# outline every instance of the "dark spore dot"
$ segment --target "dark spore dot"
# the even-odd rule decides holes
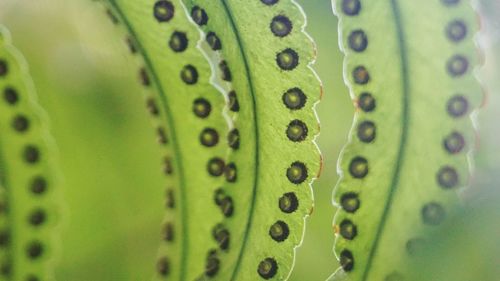
[[[168,139],[164,128],[162,127],[158,127],[157,130],[157,139],[158,143],[162,144],[164,145],[168,143]]]
[[[44,223],[46,219],[46,215],[44,210],[40,209],[36,209],[38,210],[35,210],[30,214],[29,219],[28,218],[30,224],[34,226],[38,226]]]
[[[119,20],[118,19],[110,9],[108,9],[107,8],[106,13],[108,17],[112,22],[114,24],[118,24],[119,22]]]
[[[340,264],[344,271],[348,272],[353,270],[354,266],[354,258],[352,254],[349,250],[343,250],[340,254]]]
[[[468,59],[461,55],[455,55],[447,61],[447,69],[449,74],[453,77],[459,77],[463,75],[467,72],[469,64]]]
[[[376,127],[374,123],[370,121],[364,121],[359,124],[357,131],[357,135],[361,142],[369,143],[371,142],[375,139],[376,135]]]
[[[234,112],[238,112],[240,108],[239,105],[237,97],[235,91],[231,91],[228,93],[229,101],[229,109]]]
[[[297,110],[302,108],[306,105],[307,97],[301,89],[297,88],[292,88],[283,94],[282,100],[286,107],[291,110]]]
[[[457,187],[459,183],[459,176],[455,168],[449,166],[445,166],[441,168],[437,174],[437,181],[438,183],[442,188],[449,189]]]
[[[360,201],[358,195],[355,193],[348,192],[350,193],[346,193],[341,196],[340,203],[342,207],[345,211],[349,213],[353,213],[357,211],[359,209],[360,205]]]
[[[216,158],[218,157],[210,159],[207,165],[207,170],[209,174],[215,177],[221,176],[224,172],[225,163],[224,162],[221,158]]]
[[[6,76],[8,72],[8,65],[6,61],[2,59],[0,59],[0,77]]]
[[[220,249],[225,251],[229,249],[230,241],[230,234],[228,230],[221,225],[217,225],[213,230],[212,233],[213,237],[217,242],[220,248]]]
[[[451,6],[456,5],[460,3],[460,0],[441,0],[442,3],[447,6]]]
[[[191,11],[191,16],[194,22],[199,25],[202,26],[202,25],[206,25],[208,21],[208,16],[205,10],[197,6],[194,6]]]
[[[191,85],[196,84],[198,80],[198,74],[197,70],[194,66],[190,65],[186,65],[181,72],[181,78],[186,84]]]
[[[170,271],[170,262],[168,258],[166,257],[161,257],[157,262],[157,266],[156,264],[158,274],[162,276],[166,276],[169,275]]]
[[[42,177],[38,176],[33,179],[30,186],[31,192],[36,195],[40,195],[46,192],[47,187],[47,183],[45,179]]]
[[[354,225],[352,221],[345,219],[347,220],[343,220],[340,225],[340,234],[343,238],[348,240],[352,240],[356,237],[357,233],[357,229],[356,225]]]
[[[133,54],[137,53],[137,48],[135,42],[131,37],[127,37],[125,41],[125,43],[126,43],[128,47],[130,52]]]
[[[408,240],[406,244],[406,249],[409,254],[413,256],[414,255],[421,253],[424,247],[425,241],[421,238],[414,238],[409,240]]]
[[[304,182],[307,178],[308,177],[308,173],[307,168],[305,164],[300,162],[293,162],[287,170],[286,175],[289,181],[295,184],[300,184]]]
[[[30,275],[26,277],[24,281],[40,281],[40,277],[39,279],[38,277],[34,275]]]
[[[291,213],[295,212],[298,208],[299,202],[297,196],[292,192],[283,195],[279,200],[279,207],[282,212],[287,213]]]
[[[167,22],[171,20],[174,17],[175,9],[174,5],[169,1],[165,0],[160,0],[155,3],[154,8],[154,15],[156,19],[160,22]]]
[[[206,36],[206,40],[211,49],[215,51],[223,49],[222,48],[222,44],[219,38],[216,34],[215,32],[208,32]]]
[[[170,48],[175,52],[182,52],[186,50],[188,46],[188,39],[186,33],[184,32],[175,31],[171,36],[169,43]]]
[[[294,120],[289,123],[289,124],[286,131],[286,136],[287,134],[288,139],[294,142],[299,142],[304,141],[307,137],[308,133],[308,129],[306,124],[303,122],[299,120]]]
[[[259,263],[257,271],[260,276],[265,279],[269,279],[273,278],[276,274],[278,270],[278,265],[275,259],[273,258],[266,258]]]
[[[8,231],[6,230],[2,230],[0,233],[0,248],[5,248],[10,242],[10,235]]]
[[[142,85],[145,86],[149,86],[151,83],[149,76],[149,75],[144,67],[139,70],[139,77]]]
[[[449,39],[454,42],[459,42],[463,40],[466,37],[467,33],[467,27],[463,21],[461,20],[454,20],[448,24],[446,30],[446,34]]]
[[[266,5],[270,6],[275,4],[279,2],[279,0],[262,0],[260,1]]]
[[[345,14],[349,16],[353,16],[358,15],[361,9],[361,4],[359,0],[343,0],[342,3],[342,10],[344,13]]]
[[[448,152],[452,154],[456,154],[461,152],[465,146],[465,140],[462,134],[461,134],[457,132],[453,132],[445,138],[443,142],[444,147]]]
[[[209,277],[213,277],[218,273],[220,266],[220,261],[215,251],[214,252],[210,252],[208,256],[207,256],[205,268],[205,275]]]
[[[168,189],[166,192],[166,204],[167,208],[171,209],[175,208],[175,197],[174,190],[172,189]]]
[[[163,239],[168,242],[172,242],[174,239],[174,227],[172,223],[169,222],[164,225],[162,233],[163,235]]]
[[[278,65],[281,69],[286,71],[290,71],[294,69],[298,66],[299,62],[299,56],[295,50],[288,48],[278,53],[276,57],[276,61]]]
[[[362,52],[367,49],[368,44],[368,40],[367,36],[363,30],[355,30],[349,35],[348,40],[349,47],[353,50],[357,52]]]
[[[226,196],[220,201],[220,205],[219,205],[222,212],[225,217],[231,217],[234,211],[234,207],[232,198],[228,196]]]
[[[357,102],[357,106],[362,110],[365,112],[372,112],[376,107],[376,101],[372,95],[373,94],[367,93],[362,93],[359,97]]]
[[[154,99],[152,98],[148,98],[146,102],[146,105],[148,110],[150,114],[154,116],[158,116],[159,114],[159,110],[157,105]]]
[[[168,175],[172,175],[173,174],[173,170],[172,159],[169,157],[165,157],[164,160],[163,166],[163,170],[164,174]]]
[[[446,214],[444,209],[440,204],[433,202],[426,204],[422,209],[422,218],[424,223],[430,225],[439,225],[445,218]]]
[[[290,232],[288,226],[285,222],[280,220],[275,223],[271,226],[269,230],[269,234],[273,240],[278,241],[276,242],[281,242],[285,241],[288,237]]]
[[[230,163],[225,167],[224,172],[224,174],[227,182],[236,182],[237,178],[237,168],[235,164],[236,163]]]
[[[278,37],[284,37],[291,33],[293,27],[292,23],[288,17],[281,15],[279,15],[274,17],[270,25],[270,28],[273,34]]]
[[[214,191],[214,202],[217,204],[215,205],[221,206],[222,202],[226,197],[224,190],[221,188],[220,188]]]
[[[209,116],[211,112],[211,105],[208,100],[207,100],[203,98],[199,98],[193,101],[193,112],[197,117],[201,118],[205,118]]]
[[[361,179],[365,177],[368,173],[369,169],[368,168],[368,162],[365,158],[361,157],[355,157],[351,162],[349,166],[349,171],[352,177],[359,179]]]
[[[28,130],[29,126],[29,121],[26,117],[22,115],[19,115],[15,117],[12,123],[12,128],[18,132],[25,132]]]
[[[405,280],[402,274],[398,272],[392,272],[384,278],[384,281],[403,281]]]
[[[40,153],[37,147],[36,147],[32,145],[29,145],[24,148],[23,157],[23,158],[27,163],[32,164],[34,164],[38,162],[40,159]]]
[[[219,63],[219,67],[221,71],[221,79],[225,81],[231,81],[232,79],[231,71],[230,70],[228,66],[226,61],[224,60],[223,60]]]
[[[36,259],[40,257],[43,253],[43,246],[40,242],[36,241],[33,241],[27,246],[26,253],[28,257],[32,259]]]
[[[17,92],[15,89],[8,87],[4,90],[4,99],[8,104],[13,105],[17,103],[19,99],[19,97]]]
[[[466,97],[460,95],[456,95],[449,100],[447,104],[447,109],[448,113],[451,117],[458,118],[463,116],[468,112],[469,108],[469,103]]]
[[[212,147],[218,144],[219,140],[219,136],[216,130],[212,128],[205,128],[201,133],[199,138],[202,145],[209,147]]]
[[[10,276],[12,271],[12,267],[10,263],[6,262],[8,263],[3,263],[0,268],[0,273],[4,276]]]
[[[357,84],[363,85],[368,83],[370,79],[370,76],[368,70],[363,66],[359,66],[355,68],[352,73],[354,81]]]
[[[227,138],[228,144],[232,149],[238,149],[240,145],[240,137],[239,130],[237,129],[232,129],[229,133]]]

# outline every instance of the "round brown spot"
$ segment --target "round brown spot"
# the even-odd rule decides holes
[[[292,23],[289,18],[283,15],[278,15],[273,18],[271,24],[270,23],[270,28],[273,34],[278,37],[284,37],[291,33],[293,27]]]
[[[169,1],[165,0],[160,0],[155,3],[154,8],[154,17],[160,22],[167,22],[171,20],[174,17],[175,9],[174,5]]]
[[[273,278],[276,274],[278,270],[278,265],[275,259],[273,258],[266,258],[259,263],[257,271],[260,276],[265,279],[269,279]]]
[[[308,177],[308,173],[307,168],[305,164],[297,161],[297,162],[292,163],[288,169],[287,170],[286,175],[289,181],[295,184],[300,184],[304,182],[307,178]]]
[[[368,162],[365,158],[361,157],[356,157],[351,160],[351,162],[349,166],[349,171],[352,177],[359,179],[361,179],[365,177],[368,173]]]
[[[186,50],[188,46],[188,39],[186,33],[184,32],[175,31],[172,35],[169,41],[169,45],[171,49],[175,52],[182,52]]]
[[[291,213],[295,212],[298,208],[299,202],[297,196],[292,192],[288,193],[285,193],[279,200],[279,204],[278,204],[281,211],[285,213]]]
[[[285,241],[288,237],[290,232],[289,233],[289,228],[287,224],[283,221],[280,220],[275,223],[271,226],[269,230],[269,234],[273,240],[278,241],[276,242],[281,242]]]
[[[299,57],[298,53],[294,50],[290,48],[288,48],[284,50],[277,54],[276,59],[277,64],[281,69],[286,71],[290,71],[294,69],[298,66],[299,62]]]
[[[205,10],[201,8],[198,6],[194,6],[191,11],[191,16],[194,22],[200,26],[205,25],[207,24],[208,20],[208,16]]]

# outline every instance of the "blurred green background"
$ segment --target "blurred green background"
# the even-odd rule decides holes
[[[52,132],[59,146],[59,156],[63,171],[66,201],[61,238],[60,266],[57,271],[57,279],[70,281],[109,280],[148,280],[153,271],[159,237],[159,228],[163,213],[164,188],[161,176],[159,150],[146,112],[140,86],[137,82],[135,66],[129,57],[123,41],[98,4],[83,0],[0,0],[0,22],[11,30],[14,43],[24,54],[29,63],[40,101],[50,117]],[[315,211],[308,221],[306,236],[302,247],[298,249],[296,264],[291,280],[297,281],[325,280],[338,266],[332,250],[334,239],[332,221],[335,210],[331,202],[331,194],[337,180],[336,165],[338,155],[346,140],[352,121],[353,107],[342,77],[342,55],[338,48],[336,20],[332,13],[330,0],[300,0],[309,19],[308,31],[316,41],[318,48],[318,59],[315,67],[324,84],[323,102],[316,108],[321,119],[322,131],[319,141],[325,160],[322,178],[315,183]],[[489,93],[488,106],[480,113],[481,136],[476,165],[477,176],[474,183],[480,188],[494,186],[497,181],[495,174],[499,167],[497,148],[500,138],[498,121],[499,95],[493,89],[500,89],[497,67],[500,57],[495,54],[500,48],[499,4],[494,0],[485,0],[480,2],[484,6],[483,35],[477,38],[483,45],[487,64],[479,73]],[[476,202],[490,197],[486,191]]]

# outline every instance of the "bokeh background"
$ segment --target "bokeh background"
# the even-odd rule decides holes
[[[57,270],[57,279],[67,281],[147,280],[153,274],[159,236],[159,227],[163,214],[163,183],[161,178],[159,151],[145,108],[140,86],[137,82],[135,67],[118,33],[105,15],[101,6],[90,0],[0,0],[0,23],[11,30],[14,43],[24,54],[29,63],[40,101],[49,116],[52,133],[57,141],[64,178],[64,194],[66,201],[62,224],[60,264]],[[354,109],[342,78],[342,55],[338,48],[337,21],[332,13],[330,0],[300,0],[309,20],[308,31],[316,41],[318,49],[318,59],[315,67],[324,84],[323,102],[317,107],[322,127],[319,143],[325,158],[323,176],[314,185],[316,201],[314,214],[309,218],[304,243],[298,250],[296,265],[291,280],[296,281],[324,280],[336,270],[338,264],[332,252],[334,237],[331,225],[335,210],[331,202],[331,194],[337,180],[336,164],[339,153],[346,140],[351,124]],[[454,259],[473,267],[470,272],[491,270],[491,264],[500,268],[500,262],[490,246],[487,253],[477,247],[478,240],[495,241],[500,235],[498,227],[498,203],[486,204],[498,186],[500,128],[498,124],[500,103],[499,98],[500,81],[498,67],[500,60],[500,0],[483,0],[476,3],[482,14],[482,34],[477,38],[485,54],[485,66],[477,71],[488,95],[485,107],[477,117],[481,135],[478,146],[475,166],[476,174],[470,207],[471,211],[456,226],[474,225],[481,231],[469,233],[470,227],[456,230],[457,236],[444,251],[454,248],[455,243],[465,243],[459,252],[450,252]],[[474,252],[476,264],[471,265],[469,253]],[[489,264],[481,263],[490,253]],[[473,280],[492,280],[485,276]],[[488,212],[482,211],[484,206],[491,206]],[[435,280],[459,280],[443,278]]]

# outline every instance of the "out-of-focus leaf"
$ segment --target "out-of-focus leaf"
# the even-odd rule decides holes
[[[54,242],[55,228],[58,218],[57,206],[60,199],[57,195],[57,179],[55,169],[55,148],[48,133],[48,127],[44,113],[38,105],[34,91],[34,86],[29,75],[27,64],[19,52],[12,46],[10,35],[5,28],[0,27],[0,168],[0,280],[53,280],[54,257],[57,248]]]
[[[192,280],[203,270],[206,254],[220,247],[224,248],[228,242],[225,232],[218,224],[221,220],[222,215],[213,203],[214,191],[220,187],[225,164],[225,157],[229,150],[226,140],[228,125],[222,113],[225,102],[223,95],[209,83],[211,72],[209,64],[197,47],[200,35],[195,25],[190,22],[179,1],[151,0],[132,1],[118,0],[105,1],[109,7],[107,11],[111,19],[125,30],[124,40],[140,65],[139,76],[147,92],[147,106],[154,120],[159,142],[165,149],[162,156],[163,167],[168,183],[166,187],[166,217],[162,229],[162,241],[157,266],[156,278],[170,280]]]
[[[341,207],[334,220],[338,235],[335,250],[348,280],[403,280],[407,274],[407,266],[424,241],[422,233],[445,222],[460,202],[457,190],[469,184],[469,153],[474,147],[475,132],[469,117],[481,100],[481,90],[472,72],[479,62],[473,38],[477,28],[475,13],[467,0],[414,1],[392,0],[376,1],[354,0],[336,0],[333,5],[340,20],[341,46],[346,55],[344,74],[357,110],[349,144],[345,148],[339,165],[343,175],[335,192],[335,200]]]

